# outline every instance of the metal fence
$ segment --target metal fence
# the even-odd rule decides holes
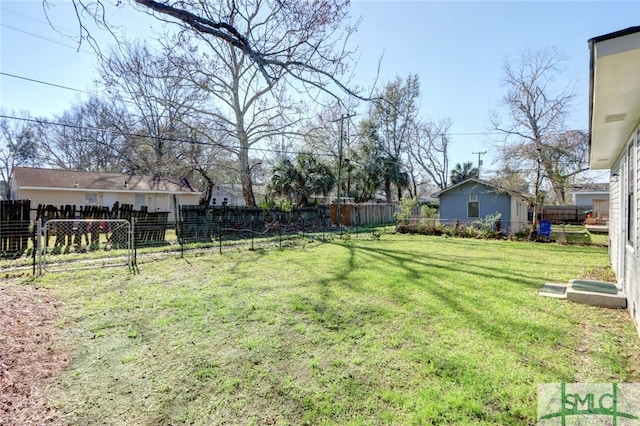
[[[284,228],[288,228],[292,230],[301,229],[327,229],[331,226],[328,206],[305,207],[288,211],[277,209],[266,209],[240,206],[223,206],[180,206],[178,221],[176,227],[178,241],[182,244],[193,242],[205,242],[220,238],[221,234],[235,231],[252,231],[257,234]]]
[[[0,257],[8,260],[3,264],[22,269],[32,268],[34,275],[57,271],[112,266],[125,266],[136,271],[139,261],[156,260],[178,253],[182,255],[188,250],[223,250],[240,248],[254,250],[264,248],[306,244],[309,240],[324,239],[331,234],[356,238],[363,233],[376,233],[376,226],[363,226],[357,221],[347,228],[331,225],[328,207],[298,209],[290,212],[275,210],[265,211],[261,209],[237,208],[199,208],[188,206],[181,209],[178,223],[168,223],[166,214],[132,214],[127,218],[111,219],[101,210],[96,218],[67,218],[74,213],[62,214],[51,209],[41,208],[38,220],[0,221]]]
[[[366,228],[357,221],[348,228],[332,226],[329,206],[314,206],[285,211],[278,209],[265,210],[258,208],[231,206],[205,206],[181,206],[178,222],[176,224],[176,236],[182,251],[196,248],[217,247],[220,252],[225,248],[243,245],[253,250],[263,247],[292,243],[298,238],[325,238],[328,234],[349,232],[357,235]]]
[[[136,265],[134,245],[133,223],[123,219],[51,219],[43,223],[40,219],[36,222],[34,240],[34,273],[39,276],[45,272],[51,272],[63,270],[84,269],[92,267],[126,266],[132,271]],[[76,255],[72,263],[56,256],[61,254]],[[98,256],[91,254],[101,252]]]

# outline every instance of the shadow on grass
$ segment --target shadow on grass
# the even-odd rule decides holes
[[[348,243],[334,243],[349,251],[346,267],[331,276],[318,281],[318,292],[323,308],[316,306],[318,310],[326,309],[327,301],[336,297],[330,287],[337,284],[358,291],[366,291],[363,285],[355,286],[348,276],[363,265],[357,260],[364,255],[367,259],[364,264],[379,268],[398,268],[406,272],[407,279],[432,296],[440,304],[456,314],[458,322],[451,325],[453,329],[462,325],[476,330],[500,348],[511,352],[514,356],[523,359],[529,354],[535,361],[525,363],[527,368],[533,368],[540,374],[553,377],[559,380],[570,380],[565,364],[556,365],[536,359],[532,352],[544,348],[550,351],[569,350],[575,341],[569,334],[568,318],[536,299],[533,292],[517,297],[518,289],[538,289],[546,281],[551,279],[548,263],[543,260],[528,262],[537,268],[534,276],[520,272],[506,271],[500,267],[486,264],[486,260],[493,257],[483,253],[474,258],[447,254],[419,253],[395,250],[367,245]],[[399,305],[414,303],[406,289],[396,289],[400,283],[389,282],[386,289]],[[581,249],[558,248],[557,251],[570,251],[579,255]],[[460,274],[461,280],[454,282],[450,281],[452,274]],[[332,312],[329,317],[339,318],[339,314]],[[537,321],[535,317],[543,317],[544,321]],[[485,287],[478,287],[485,283],[492,283]],[[531,303],[523,306],[531,296]],[[479,242],[478,247],[487,247]],[[369,290],[372,294],[377,290]]]

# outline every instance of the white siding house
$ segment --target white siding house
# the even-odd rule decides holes
[[[81,171],[23,167],[15,167],[11,184],[11,199],[30,199],[33,208],[40,204],[57,206],[66,204],[70,205],[85,206],[97,205],[111,207],[117,201],[121,204],[132,204],[136,210],[145,205],[152,212],[169,212],[168,221],[175,221],[175,204],[180,205],[199,204],[200,192],[195,189],[185,180],[181,182],[173,182],[165,179],[149,176],[112,173],[97,173]],[[34,211],[31,218],[35,218]]]
[[[212,206],[225,204],[229,206],[245,206],[246,204],[242,195],[242,184],[217,184],[210,188],[211,194],[210,206],[211,204]]]
[[[590,163],[592,170],[611,169],[610,188],[609,227],[610,243],[609,247],[611,263],[626,298],[628,309],[640,331],[640,104],[640,25],[594,38],[589,41],[591,59],[590,74]]]

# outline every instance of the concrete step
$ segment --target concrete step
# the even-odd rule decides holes
[[[588,280],[572,280],[567,284],[548,282],[541,287],[538,293],[540,296],[564,299],[583,304],[611,308],[626,308],[627,303],[626,298],[621,290],[616,285],[612,283]]]
[[[538,292],[538,295],[546,297],[550,297],[560,299],[566,299],[566,293],[568,284],[556,283],[545,283]]]

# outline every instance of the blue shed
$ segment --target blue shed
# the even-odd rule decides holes
[[[439,213],[440,222],[444,224],[463,223],[467,224],[475,222],[495,213],[501,213],[500,229],[507,234],[516,233],[527,228],[527,216],[528,204],[522,195],[512,191],[506,190],[476,178],[470,178],[447,188],[433,195],[438,198],[440,204]]]

